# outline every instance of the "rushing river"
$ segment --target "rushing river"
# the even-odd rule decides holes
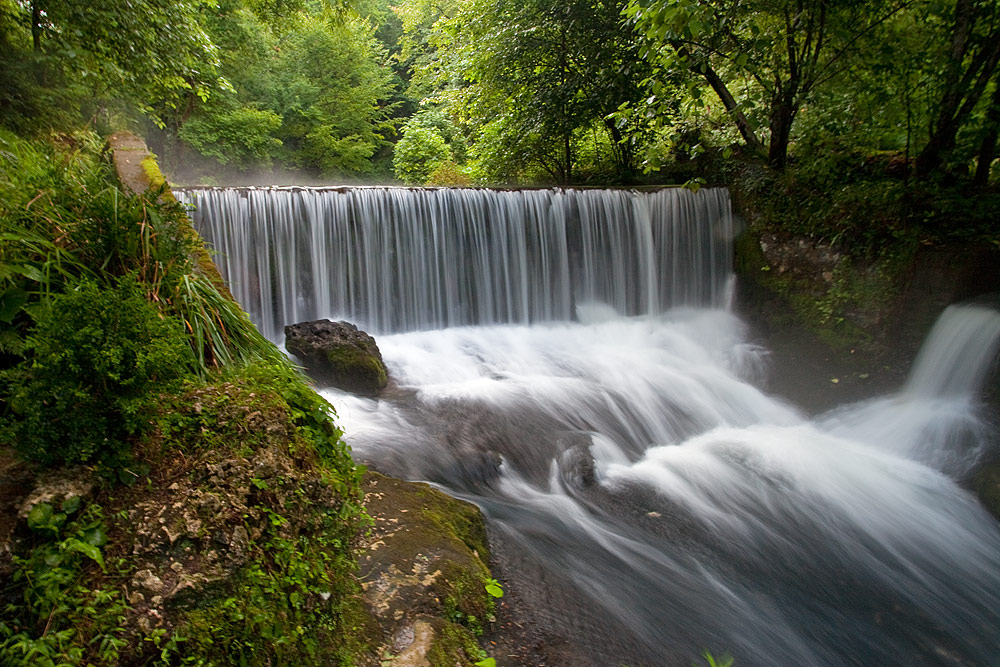
[[[259,324],[275,338],[283,323],[323,316],[346,317],[375,330],[394,385],[377,401],[327,391],[356,455],[395,476],[429,481],[482,507],[509,577],[538,611],[535,621],[572,644],[594,665],[688,665],[705,650],[734,655],[737,666],[984,666],[1000,664],[1000,527],[957,482],[997,445],[997,431],[984,419],[976,395],[1000,343],[1000,314],[978,306],[951,306],[930,336],[906,385],[896,394],[813,418],[760,390],[769,353],[749,341],[745,325],[725,307],[732,224],[724,192],[682,193],[491,193],[368,189],[358,191],[188,191],[181,196],[199,206],[194,219],[211,243],[229,248],[221,265]],[[288,210],[300,211],[280,241],[248,241],[250,233],[272,234]],[[458,224],[447,223],[455,207],[473,211]],[[397,211],[432,210],[428,218],[405,218]],[[388,219],[403,232],[372,231]],[[359,235],[380,240],[359,249]],[[329,267],[351,260],[354,272]]]

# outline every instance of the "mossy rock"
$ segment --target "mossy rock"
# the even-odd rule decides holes
[[[395,639],[385,647],[385,652],[404,659],[398,664],[469,664],[479,658],[476,640],[493,621],[494,603],[484,587],[490,578],[485,527],[481,513],[474,505],[451,497],[426,484],[407,482],[369,472],[364,477],[365,507],[375,523],[359,561],[365,602],[382,628],[382,636]]]
[[[377,395],[387,384],[387,372],[379,350],[373,338],[349,322],[332,322],[328,320],[318,320],[285,326],[285,348],[302,362],[308,374],[319,384],[340,388],[360,395],[371,396]]]

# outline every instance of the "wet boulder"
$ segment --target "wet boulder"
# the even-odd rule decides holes
[[[284,328],[286,349],[300,360],[309,375],[319,384],[339,388],[359,395],[376,396],[387,384],[387,372],[379,350],[374,339],[351,323],[326,320],[318,320],[289,325]]]

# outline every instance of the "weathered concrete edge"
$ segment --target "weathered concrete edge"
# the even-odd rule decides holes
[[[118,131],[107,137],[107,143],[118,178],[125,189],[133,194],[141,194],[151,190],[162,190],[159,196],[161,200],[176,201],[168,183],[159,167],[156,157],[149,149],[142,138],[128,131]],[[185,220],[183,232],[195,241],[195,250],[193,259],[201,271],[215,286],[224,297],[236,302],[214,262],[201,235],[194,228],[189,219]]]

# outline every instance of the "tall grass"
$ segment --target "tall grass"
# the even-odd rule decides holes
[[[31,313],[39,304],[86,279],[112,289],[125,275],[142,283],[148,300],[157,306],[163,318],[179,318],[188,334],[196,363],[191,370],[200,375],[221,366],[259,360],[286,363],[284,355],[258,332],[241,308],[220,290],[193,259],[201,249],[181,204],[162,199],[156,190],[133,196],[118,188],[113,170],[95,134],[53,136],[48,140],[27,140],[0,129],[0,353],[17,356],[23,352],[23,341],[34,320]]]

